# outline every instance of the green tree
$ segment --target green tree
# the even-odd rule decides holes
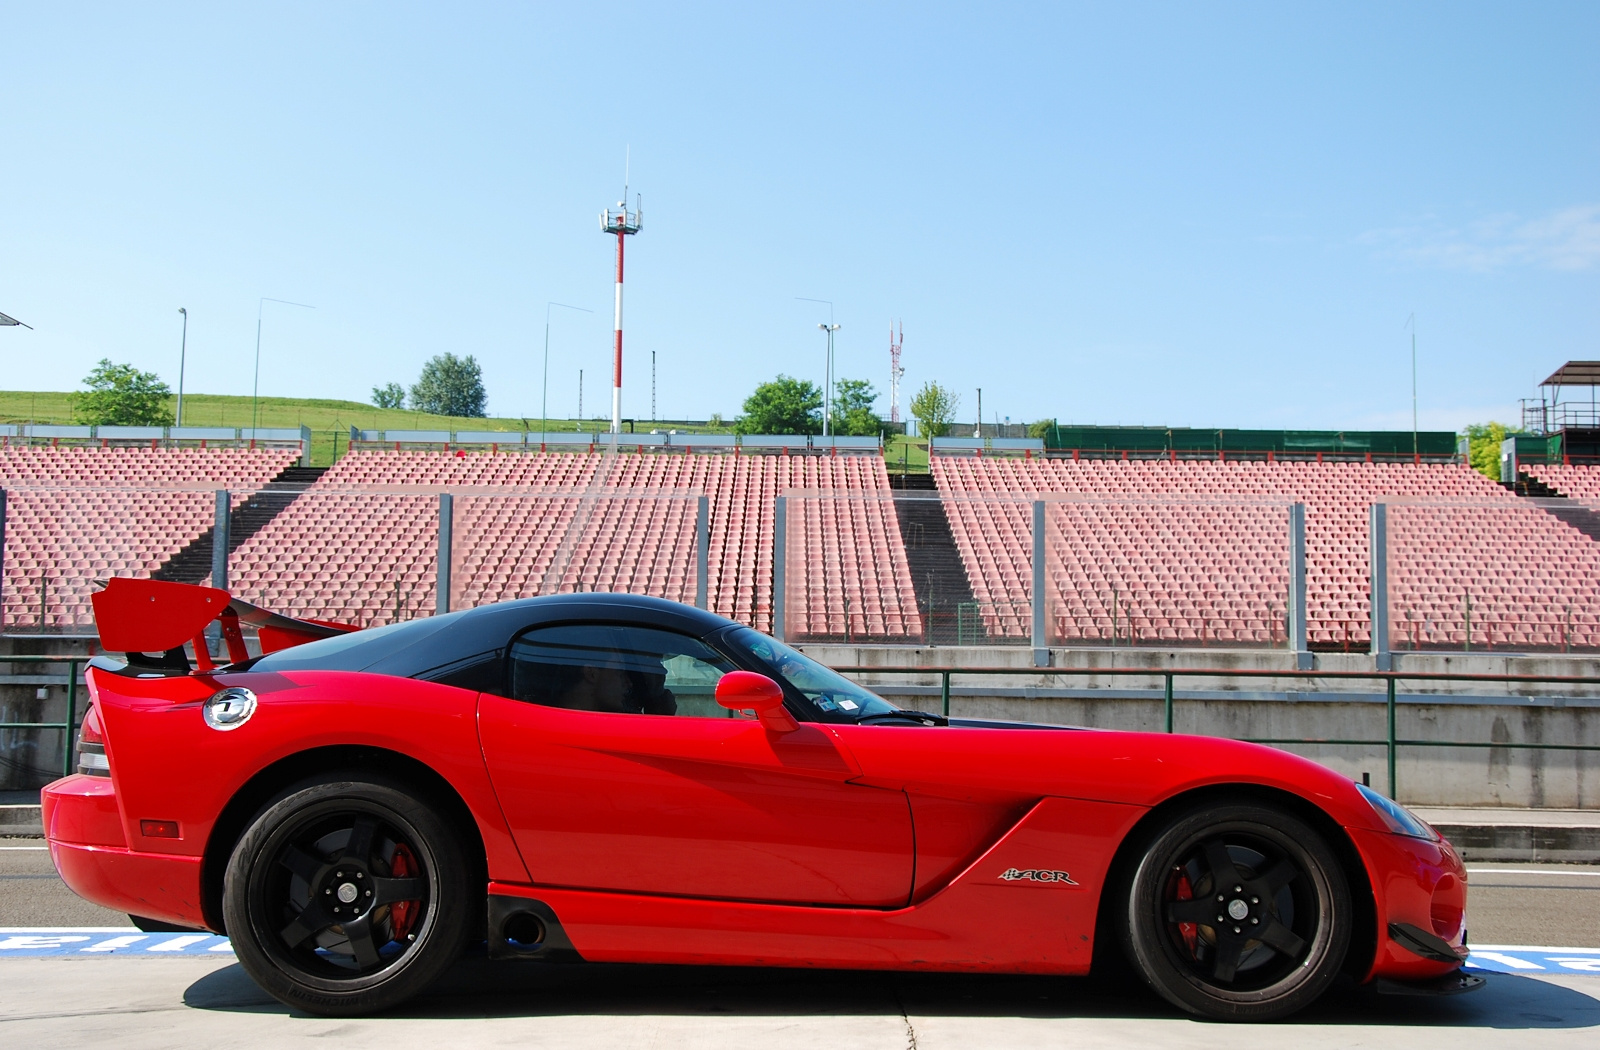
[[[743,415],[735,424],[736,432],[742,434],[813,434],[821,431],[822,394],[815,384],[780,374],[775,380],[759,385],[743,405]]]
[[[140,371],[130,364],[114,364],[104,357],[83,381],[88,390],[71,394],[71,401],[74,419],[80,424],[101,425],[167,426],[173,424],[173,417],[166,404],[172,392],[156,374]]]
[[[1030,438],[1048,438],[1057,425],[1056,419],[1044,419],[1028,424],[1027,433]]]
[[[424,366],[421,375],[410,391],[411,408],[432,414],[462,417],[484,417],[486,413],[486,396],[480,367],[472,355],[460,359],[448,352],[431,358]]]
[[[376,385],[372,390],[372,403],[377,407],[383,409],[400,409],[404,407],[406,390],[398,383],[392,382],[380,387]]]
[[[1463,432],[1469,439],[1469,464],[1476,470],[1495,481],[1500,481],[1500,447],[1506,437],[1525,432],[1519,427],[1510,427],[1502,423],[1492,422],[1468,425]]]
[[[839,435],[862,436],[875,436],[882,433],[884,426],[883,420],[872,410],[879,395],[870,382],[865,380],[840,379],[836,384],[833,406],[833,433]]]
[[[924,438],[942,437],[947,433],[960,404],[959,396],[936,382],[930,381],[925,383],[910,402],[910,412],[918,421],[921,434]]]

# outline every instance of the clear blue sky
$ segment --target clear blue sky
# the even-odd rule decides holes
[[[367,398],[374,383],[413,381],[426,358],[447,349],[483,363],[493,415],[538,414],[546,301],[589,307],[552,317],[550,412],[575,413],[578,369],[585,369],[585,414],[608,412],[612,242],[597,230],[597,213],[620,196],[626,147],[646,226],[629,244],[624,415],[649,416],[649,352],[657,352],[662,416],[734,415],[753,385],[781,372],[821,381],[823,308],[795,296],[834,300],[840,374],[888,387],[888,325],[903,320],[908,388],[933,378],[959,390],[968,419],[981,385],[985,418],[1210,426],[1410,428],[1409,314],[1417,315],[1422,427],[1445,428],[1510,413],[1558,363],[1600,353],[1600,3],[950,6],[596,5],[88,5],[0,4],[0,308],[36,329],[0,328],[0,389],[72,389],[101,356],[155,370],[176,387],[181,305],[190,309],[188,390],[248,395],[259,296],[315,304],[315,311],[267,304],[261,370],[263,394]]]

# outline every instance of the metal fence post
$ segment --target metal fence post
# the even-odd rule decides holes
[[[778,641],[784,641],[785,621],[787,531],[786,496],[777,496],[775,502],[772,601],[772,634]]]
[[[1389,598],[1387,564],[1387,504],[1374,502],[1369,511],[1369,588],[1371,651],[1374,657],[1376,670],[1393,671],[1393,656],[1391,651]]]
[[[1045,503],[1041,500],[1033,502],[1032,515],[1033,528],[1032,543],[1032,586],[1030,599],[1032,608],[1032,636],[1033,660],[1036,667],[1048,667],[1050,660],[1045,598]]]
[[[78,661],[68,661],[67,705],[64,734],[63,755],[63,776],[70,776],[74,771],[73,757],[75,742],[77,695]]]
[[[1294,654],[1296,670],[1311,670],[1313,666],[1312,654],[1308,650],[1305,529],[1305,504],[1296,502],[1289,506],[1290,571],[1290,648]]]
[[[451,568],[453,541],[453,496],[448,493],[440,493],[439,500],[438,544],[436,558],[436,592],[435,615],[442,615],[450,612]]]
[[[0,487],[0,633],[4,633],[4,586],[5,572],[4,557],[7,509],[5,488]]]
[[[708,609],[709,509],[709,498],[703,495],[697,498],[695,602],[697,608]]]
[[[1388,794],[1391,799],[1397,798],[1396,775],[1396,685],[1393,676],[1386,679],[1387,685],[1386,703],[1387,707],[1387,735],[1386,739]]]
[[[1169,734],[1174,732],[1174,699],[1173,682],[1174,676],[1169,672],[1164,675],[1164,731]]]
[[[942,712],[943,716],[948,719],[950,715],[950,672],[944,671],[941,675],[941,690]]]
[[[228,586],[228,557],[230,545],[231,511],[231,497],[228,490],[216,490],[215,497],[212,561],[212,585],[217,588],[226,590]]]

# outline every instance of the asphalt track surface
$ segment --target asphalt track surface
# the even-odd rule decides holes
[[[885,1050],[1064,1047],[1228,1046],[1230,1050],[1381,1046],[1388,1050],[1525,1046],[1600,1046],[1600,940],[1600,869],[1558,869],[1488,864],[1472,870],[1471,937],[1497,972],[1479,993],[1444,999],[1386,997],[1355,987],[1338,987],[1313,1009],[1282,1025],[1221,1026],[1184,1018],[1141,987],[1075,979],[752,969],[491,963],[477,955],[464,959],[432,991],[397,1013],[375,1018],[326,1020],[292,1012],[258,990],[217,939],[191,940],[159,955],[160,937],[140,941],[124,917],[79,901],[55,878],[45,852],[0,842],[0,927],[102,927],[53,957],[0,956],[0,1045],[21,1047],[117,1046],[121,1048],[222,1045],[246,1048],[328,1044],[389,1049],[452,1046],[580,1047],[881,1048]],[[50,939],[0,932],[0,944],[43,944]],[[1591,952],[1509,948],[1505,945],[1557,945]],[[123,946],[94,955],[77,949],[115,941]]]

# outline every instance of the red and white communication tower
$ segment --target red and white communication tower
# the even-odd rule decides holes
[[[617,235],[616,262],[614,327],[614,356],[611,433],[620,433],[620,401],[622,378],[624,250],[626,236],[638,233],[642,227],[642,198],[637,197],[634,209],[630,211],[626,206],[627,188],[625,184],[624,196],[614,209],[607,209],[600,214],[600,223],[603,232]]]
[[[900,423],[899,407],[900,381],[905,371],[900,362],[903,339],[903,326],[897,336],[895,327],[891,327],[890,338],[891,373],[891,423]]]

